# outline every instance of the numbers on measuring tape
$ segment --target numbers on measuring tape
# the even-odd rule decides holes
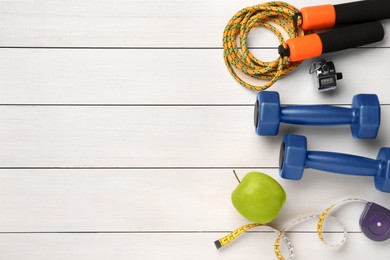
[[[228,234],[228,235],[214,242],[217,248],[218,249],[225,246],[230,243],[234,240],[240,235],[246,231],[259,226],[262,226],[262,224],[255,223],[249,224],[242,226]]]
[[[274,244],[274,252],[278,260],[292,260],[295,254],[295,250],[293,245],[286,235],[286,231],[290,229],[294,226],[312,219],[317,219],[317,232],[318,236],[323,243],[330,247],[339,247],[343,245],[346,241],[347,237],[347,231],[345,225],[337,218],[329,214],[332,212],[332,211],[341,206],[350,203],[360,203],[373,204],[366,200],[358,198],[348,198],[333,204],[324,210],[321,214],[317,214],[307,215],[297,219],[293,221],[285,227],[283,229],[279,230],[270,226],[256,223],[248,224],[240,227],[224,237],[214,242],[217,248],[218,249],[224,247],[231,243],[241,235],[247,231],[254,228],[259,227],[265,227],[270,229],[276,233],[277,237]],[[336,243],[331,244],[324,238],[323,229],[325,221],[330,219],[334,221],[339,224],[342,229],[342,236],[340,240]],[[288,253],[288,257],[286,259],[283,255],[281,251],[281,241],[286,245]],[[382,241],[388,239],[388,236],[381,239],[382,240],[376,239],[378,241]],[[382,212],[384,210],[390,211],[385,208],[381,207]],[[367,236],[372,239],[372,237],[368,236],[366,232],[362,232]],[[386,233],[390,233],[389,229]],[[381,224],[378,228],[381,228]]]
[[[278,251],[282,258],[277,258],[280,259],[284,259],[280,251],[280,242],[283,241],[283,242],[286,246],[289,253],[288,259],[293,259],[295,252],[294,246],[293,245],[287,236],[285,236],[284,231],[282,232],[270,226],[256,223],[252,223],[250,224],[244,225],[238,228],[227,235],[218,240],[217,239],[214,243],[217,248],[218,249],[226,246],[232,242],[241,235],[247,231],[254,228],[259,227],[264,227],[278,234],[278,238],[276,243],[275,241],[275,251],[275,253],[277,249]],[[279,244],[277,246],[276,244],[277,242]]]

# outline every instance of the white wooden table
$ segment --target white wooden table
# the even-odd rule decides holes
[[[233,245],[218,252],[212,242],[248,221],[235,212],[229,196],[237,184],[232,169],[242,178],[248,171],[257,170],[270,174],[281,183],[287,192],[287,202],[273,225],[279,228],[300,216],[320,212],[334,202],[349,197],[358,197],[390,207],[390,195],[375,190],[372,178],[343,176],[307,170],[302,181],[297,182],[280,179],[277,169],[280,143],[285,132],[308,136],[310,149],[342,152],[375,158],[380,147],[390,146],[390,93],[389,89],[390,21],[384,21],[386,36],[383,42],[361,49],[355,49],[327,55],[345,76],[334,94],[317,93],[308,72],[311,61],[307,61],[295,72],[278,82],[270,90],[279,91],[283,104],[327,104],[350,105],[353,95],[360,93],[378,93],[382,106],[382,123],[378,139],[369,141],[353,139],[347,127],[324,128],[283,126],[278,137],[256,137],[253,125],[253,105],[256,94],[243,88],[229,75],[222,58],[222,33],[226,23],[237,10],[263,1],[208,0],[80,0],[47,0],[25,1],[0,1],[0,259],[124,259],[209,260],[232,259],[275,259],[273,251],[274,234],[260,230],[245,235]],[[361,233],[358,222],[363,205],[353,204],[337,213],[348,229],[348,240],[342,248],[332,249],[322,244],[315,234],[315,221],[297,227],[289,235],[296,248],[296,259],[390,259],[390,241],[379,243],[371,241]],[[262,58],[276,58],[277,40],[271,33],[256,29],[250,36],[251,45]],[[288,0],[298,8],[317,4],[351,2],[325,0],[311,1]]]

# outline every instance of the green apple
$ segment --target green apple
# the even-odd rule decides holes
[[[257,172],[250,172],[245,175],[241,182],[232,193],[231,197],[233,205],[242,216],[253,222],[263,224],[271,222],[277,216],[286,200],[286,194],[282,186],[275,180],[271,177],[263,173]]]

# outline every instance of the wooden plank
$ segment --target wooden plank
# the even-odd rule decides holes
[[[279,149],[284,134],[289,133],[301,134],[308,137],[308,149],[313,150],[325,150],[356,154],[363,156],[375,158],[380,147],[389,145],[390,121],[385,119],[390,112],[390,106],[382,106],[382,123],[378,138],[374,140],[360,140],[352,138],[349,126],[327,127],[307,127],[282,124],[278,137],[257,137],[254,132],[252,106],[226,106],[222,107],[208,106],[184,106],[115,107],[31,106],[0,106],[0,167],[278,167]]]
[[[154,170],[150,169],[122,170],[93,169],[89,170],[0,170],[0,193],[2,200],[0,207],[0,232],[128,232],[170,232],[177,231],[186,232],[221,231],[231,230],[250,222],[238,214],[232,205],[230,195],[238,184],[231,169],[164,169]],[[280,182],[287,194],[287,200],[277,219],[271,224],[275,227],[282,228],[301,216],[321,212],[332,204],[348,197],[359,197],[389,207],[390,194],[376,191],[371,179],[311,172],[300,182],[280,179],[277,169],[258,169],[258,171],[265,172]],[[346,226],[349,231],[360,232],[359,220],[364,204],[360,203],[352,203],[334,212]],[[295,231],[316,231],[316,225],[314,220],[291,229]],[[243,178],[250,169],[236,169],[239,178]],[[338,226],[332,223],[327,228],[341,230]]]
[[[49,0],[31,1],[1,1],[2,7],[0,13],[1,17],[0,29],[2,36],[0,40],[0,46],[26,46],[87,47],[222,47],[222,33],[226,24],[236,12],[247,6],[259,4],[259,1],[251,0],[244,3],[232,0],[207,1],[203,0],[187,1],[168,0],[163,2],[134,0],[97,1],[69,1],[59,0],[54,2]],[[274,35],[264,29],[261,33],[251,34],[250,44],[254,46],[271,46],[275,47],[279,45]],[[303,1],[291,0],[288,2],[298,8],[315,5],[340,3],[340,1],[321,0],[315,2],[308,0]],[[390,46],[389,33],[389,22],[385,20],[386,40],[376,45],[381,47]],[[350,2],[354,0],[345,0],[344,2]]]
[[[352,140],[348,127],[318,129],[282,126],[280,136],[272,138],[259,137],[254,134],[252,119],[255,93],[243,89],[229,75],[222,61],[221,35],[227,20],[244,5],[240,1],[157,1],[114,0],[109,3],[102,1],[10,1],[0,0],[0,57],[0,86],[0,243],[1,259],[165,259],[259,259],[273,259],[273,234],[262,232],[248,234],[224,251],[214,250],[213,241],[247,221],[236,212],[230,201],[230,193],[237,184],[232,174],[234,167],[248,167],[237,169],[240,178],[254,167],[259,167],[282,183],[289,195],[285,207],[273,225],[280,227],[302,215],[319,212],[331,203],[347,197],[361,197],[389,207],[389,194],[376,191],[372,179],[333,175],[308,170],[300,182],[282,180],[277,176],[278,151],[283,134],[289,132],[308,135],[310,149],[347,152],[374,158],[380,146],[389,146],[388,106],[383,107],[382,128],[377,141]],[[310,61],[305,62],[299,70],[272,88],[280,92],[284,104],[349,104],[353,95],[359,93],[378,93],[383,104],[388,104],[386,60],[389,50],[385,48],[353,49],[329,56],[344,75],[340,89],[332,95],[315,93],[308,71]],[[335,250],[324,247],[314,234],[315,222],[298,226],[290,235],[296,247],[298,259],[323,259],[382,258],[389,253],[388,243],[374,243],[359,232],[358,220],[363,204],[353,204],[335,213],[346,223],[350,239],[343,249]],[[249,45],[259,47],[274,47],[278,45],[273,34],[262,29],[251,33]],[[386,40],[372,47],[390,47],[389,24],[385,21]],[[274,58],[276,49],[254,50],[261,56]],[[297,6],[313,5],[313,1],[290,1]],[[328,0],[314,4],[341,2]],[[303,94],[290,96],[291,90]],[[245,5],[258,4],[252,0]],[[34,47],[28,49],[12,47]]]
[[[0,49],[0,68],[3,73],[0,79],[1,90],[0,103],[7,104],[175,104],[254,104],[256,93],[248,90],[238,84],[230,75],[223,62],[221,50],[79,50],[69,49],[65,50],[51,49]],[[326,57],[335,63],[337,70],[343,73],[344,79],[338,82],[339,87],[335,93],[319,93],[315,90],[313,77],[308,73],[311,61],[306,62],[297,70],[275,84],[270,90],[279,91],[283,104],[350,104],[353,95],[360,93],[374,93],[378,94],[382,104],[390,104],[390,97],[387,93],[388,77],[386,59],[390,54],[390,49],[354,49],[338,55]],[[257,56],[271,59],[276,50],[256,50]],[[291,96],[291,92],[297,93]],[[255,84],[265,83],[262,81]],[[245,77],[252,82],[256,82]]]
[[[201,233],[197,234],[4,234],[0,236],[0,247],[3,259],[24,259],[28,260],[37,259],[81,259],[119,259],[143,260],[148,259],[184,259],[188,260],[201,259],[259,259],[259,255],[263,259],[271,260],[276,259],[273,250],[274,235],[270,234],[248,234],[233,245],[218,252],[212,242],[222,234],[208,234]],[[340,248],[330,248],[325,246],[315,238],[315,234],[290,234],[296,249],[296,259],[313,259],[313,254],[318,260],[333,259],[356,259],[356,255],[362,259],[385,259],[390,252],[389,243],[380,243],[369,240],[361,234],[349,234],[347,245]]]

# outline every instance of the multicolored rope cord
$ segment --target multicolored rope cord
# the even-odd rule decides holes
[[[282,34],[272,23],[281,27],[286,31],[290,38],[303,36],[307,33],[298,26],[303,22],[300,18],[294,15],[300,11],[297,8],[285,2],[269,2],[245,8],[236,13],[230,20],[225,28],[223,35],[224,58],[226,66],[233,77],[242,85],[249,89],[257,91],[261,91],[266,89],[273,85],[276,81],[298,67],[301,62],[290,62],[288,57],[283,58],[279,57],[274,61],[268,62],[264,62],[258,59],[252,54],[247,45],[247,41],[250,30],[255,27],[262,27],[270,30],[274,32],[282,46],[287,47]],[[258,79],[268,80],[267,84],[258,86],[252,85],[242,80],[234,70],[233,67],[241,71],[246,74]],[[237,45],[237,39],[239,39],[239,45]]]

